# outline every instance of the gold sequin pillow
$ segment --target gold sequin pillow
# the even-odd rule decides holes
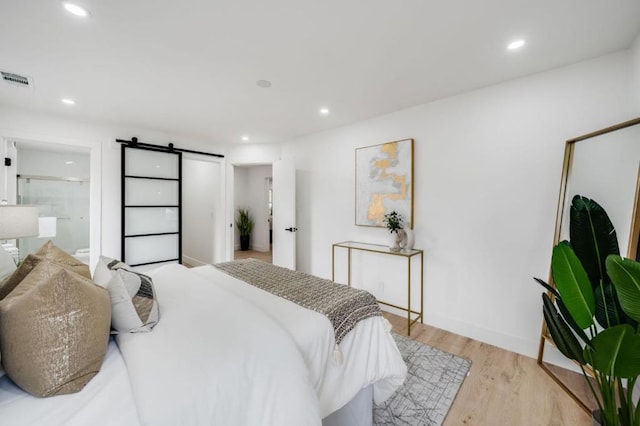
[[[28,274],[0,303],[0,348],[2,352],[2,363],[7,375],[20,387],[35,396],[44,397],[79,392],[98,373],[105,355],[109,337],[111,313],[108,293],[88,279],[47,260],[41,260]]]
[[[53,244],[51,240],[50,240],[42,246],[35,254],[35,255],[46,259],[60,265],[89,279],[91,279],[91,272],[89,266],[64,251]]]
[[[13,291],[16,287],[37,265],[41,261],[45,259],[32,255],[28,255],[27,257],[14,272],[14,273],[5,280],[0,284],[0,300],[4,299],[7,295]]]
[[[95,283],[106,288],[110,294],[112,314],[112,328],[121,333],[148,332],[159,322],[159,309],[153,285],[152,279],[148,276],[132,270],[128,265],[120,261],[101,256],[95,270],[93,279]]]
[[[40,261],[44,259],[48,260],[91,280],[91,275],[89,266],[83,263],[54,245],[51,241],[47,241],[34,255],[28,255],[17,270],[8,278],[4,281],[0,283],[0,300],[4,299],[30,272]]]

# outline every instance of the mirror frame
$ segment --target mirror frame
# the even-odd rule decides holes
[[[576,143],[595,137],[640,124],[640,118],[636,118],[609,127],[567,140],[565,145],[563,165],[556,218],[553,246],[557,245],[560,239],[565,210],[566,203],[571,201],[566,199],[566,192],[569,174],[571,170],[572,162]],[[591,414],[591,408],[582,400],[550,369],[543,362],[544,351],[547,343],[555,346],[549,333],[547,327],[546,323],[543,319],[537,361],[538,365],[567,393],[588,413]],[[640,229],[640,168],[639,166],[634,205],[632,215],[632,221],[627,252],[627,257],[636,259]],[[549,283],[555,287],[551,271],[549,273]],[[549,292],[550,297],[554,298]]]

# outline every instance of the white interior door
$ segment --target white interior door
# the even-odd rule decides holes
[[[272,184],[273,196],[273,264],[295,270],[296,268],[296,229],[295,174],[295,168],[292,160],[280,160],[273,163],[273,180]]]

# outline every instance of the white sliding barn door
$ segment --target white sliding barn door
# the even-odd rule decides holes
[[[294,164],[292,160],[280,160],[273,163],[273,180],[272,184],[273,198],[273,264],[295,270],[296,266],[296,196],[295,192],[296,188],[296,180]]]
[[[140,266],[181,262],[181,153],[122,145],[122,260],[131,266]]]

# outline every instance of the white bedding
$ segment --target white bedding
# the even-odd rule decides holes
[[[405,381],[406,367],[389,332],[389,323],[380,316],[361,321],[342,341],[340,347],[342,363],[336,362],[334,355],[335,342],[333,328],[326,317],[228,276],[209,266],[191,269],[173,263],[148,273],[153,279],[160,306],[161,320],[151,333],[124,334],[117,337],[118,346],[111,340],[101,371],[79,393],[48,398],[36,398],[22,391],[6,376],[0,378],[0,425],[177,425],[320,425],[320,420],[347,403],[363,388],[373,383],[374,401],[381,402]]]
[[[93,425],[118,426],[122,425],[135,426],[139,424],[128,375],[122,356],[114,340],[109,343],[106,356],[100,371],[86,386],[80,393],[43,398],[33,397],[19,388],[6,376],[0,377],[0,424],[10,426],[80,426]]]
[[[165,266],[150,273],[160,304],[160,320],[151,333],[121,334],[116,338],[126,363],[141,423],[147,425],[250,425],[297,426],[321,424],[317,399],[302,357],[288,334],[261,311],[222,287],[216,286],[181,265],[174,264]]]
[[[382,317],[373,317],[359,322],[353,330],[346,335],[339,345],[340,356],[343,362],[338,363],[334,357],[335,343],[334,331],[330,322],[324,315],[304,308],[292,302],[274,295],[223,273],[210,265],[206,265],[188,270],[205,278],[217,287],[222,288],[237,295],[253,304],[275,321],[290,334],[303,356],[320,403],[320,413],[323,418],[345,405],[363,388],[373,383],[374,402],[380,403],[387,399],[404,381],[406,374],[406,366],[390,332],[391,327],[387,320]]]

